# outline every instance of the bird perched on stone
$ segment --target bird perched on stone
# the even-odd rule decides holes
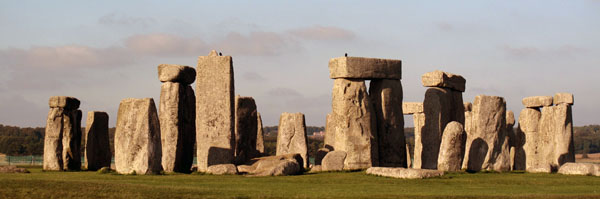
[[[345,53],[345,57],[349,56],[347,55],[349,54]]]
[[[219,52],[219,56],[222,56],[222,54],[223,53]]]

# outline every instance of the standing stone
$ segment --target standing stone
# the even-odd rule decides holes
[[[467,161],[467,170],[472,171],[486,170],[507,171],[510,167],[508,142],[506,132],[506,103],[502,97],[480,95],[475,98],[472,111],[470,131],[467,131],[467,147],[465,153],[464,161]]]
[[[259,112],[257,112],[257,134],[256,145],[256,149],[261,157],[265,153],[264,148],[265,150],[264,143],[264,133],[263,129],[262,120],[261,116]]]
[[[197,149],[198,171],[205,172],[209,166],[219,164],[229,164],[233,162],[234,158],[235,143],[234,118],[234,76],[231,56],[219,56],[214,50],[207,56],[199,56],[198,63],[196,81],[196,131]]]
[[[195,98],[193,88],[185,83],[173,82],[164,82],[161,87],[161,91],[159,108],[159,112],[162,152],[162,166],[165,172],[174,172],[189,173],[193,162],[194,148],[195,138],[196,134],[195,129]],[[190,72],[194,72],[191,68]]]
[[[335,145],[336,139],[334,129],[335,131],[335,119],[333,113],[328,113],[326,117],[326,123],[324,141],[324,148],[326,148],[330,151],[332,151],[334,150],[333,146]]]
[[[257,149],[256,151],[258,122],[257,115],[257,109],[254,98],[248,97],[241,97],[238,95],[235,100],[235,138],[236,142],[235,147],[235,163],[239,165],[255,157],[259,156]]]
[[[128,174],[132,173],[139,174],[158,174],[161,170],[161,137],[159,120],[154,101],[152,98],[137,99],[133,98],[128,98],[121,101],[118,112],[116,129],[114,141],[115,151],[115,163],[117,172],[123,174]]]
[[[404,133],[404,121],[402,107],[397,105],[402,104],[403,92],[400,80],[382,79],[377,79],[375,80],[371,80],[369,94],[374,104],[377,121],[377,129],[379,152],[379,165],[385,167],[407,167],[406,147]]]
[[[573,138],[573,132],[572,111],[571,106],[567,103],[562,103],[554,106],[554,113],[555,131],[553,132],[555,144],[555,152],[554,156],[552,160],[553,167],[558,168],[562,165],[568,162],[575,162],[575,154]]]
[[[430,88],[425,92],[424,105],[425,122],[421,132],[420,141],[415,143],[415,146],[421,145],[423,151],[417,151],[420,156],[415,155],[415,158],[421,158],[421,167],[416,167],[414,168],[429,169],[436,169],[439,151],[439,148],[443,131],[449,122],[454,121],[464,124],[465,120],[464,107],[462,97],[462,93],[448,88]]]
[[[108,120],[109,118],[107,112],[89,111],[87,115],[85,134],[85,167],[89,170],[94,171],[99,169],[103,167],[110,167],[111,163],[112,155],[110,150]]]
[[[80,149],[81,141],[81,112],[79,109],[80,101],[74,97],[58,96],[54,96],[49,99],[49,104],[50,110],[48,116],[45,136],[43,170],[80,170],[81,166],[81,153]]]
[[[407,142],[406,146],[406,150],[407,162],[407,168],[412,168],[412,163],[411,154],[409,149],[409,145]]]
[[[333,151],[345,151],[347,154],[344,164],[344,169],[348,170],[363,169],[373,166],[377,166],[379,162],[378,155],[376,115],[371,101],[368,95],[364,81],[355,79],[335,79],[334,82],[332,97],[332,112],[328,122],[328,136],[333,135],[334,138]]]
[[[515,153],[515,170],[523,170],[532,171],[537,168],[546,168],[541,166],[541,162],[545,162],[542,149],[543,149],[539,142],[538,137],[538,130],[539,122],[541,117],[541,113],[538,108],[524,108],[521,112],[519,116],[519,124],[518,133],[522,133],[524,136],[524,142],[522,147],[524,152],[524,157],[520,155],[518,149]],[[519,164],[518,160],[525,160],[525,166],[524,168]]]
[[[459,171],[462,165],[465,143],[466,136],[463,125],[457,122],[453,121],[447,124],[443,134],[441,143],[440,148],[440,153],[438,159],[438,164],[437,169],[443,171]]]
[[[280,118],[278,130],[276,153],[276,156],[296,153],[300,154],[303,160],[303,167],[308,169],[308,163],[309,159],[308,152],[308,137],[307,139],[305,120],[304,114],[300,113],[287,113],[283,112]]]
[[[413,153],[412,168],[421,168],[422,166],[422,162],[423,146],[421,143],[423,143],[422,138],[422,133],[421,133],[424,127],[425,121],[425,114],[423,113],[415,113],[414,115],[413,113],[414,133],[414,144]]]

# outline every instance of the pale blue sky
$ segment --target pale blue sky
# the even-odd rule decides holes
[[[156,67],[162,63],[196,66],[197,57],[215,49],[234,57],[236,94],[255,97],[265,125],[276,125],[281,112],[302,112],[306,114],[307,125],[324,125],[326,114],[331,111],[331,92],[333,80],[328,78],[327,60],[347,53],[351,56],[403,59],[404,101],[422,101],[426,88],[421,86],[420,75],[438,69],[462,75],[467,79],[467,90],[464,94],[464,101],[471,101],[479,94],[505,96],[508,109],[518,114],[523,107],[520,100],[524,97],[538,95],[552,95],[557,92],[575,93],[574,120],[576,125],[599,124],[600,81],[597,77],[600,71],[600,0],[576,0],[570,1],[367,1],[168,1],[32,1],[0,1],[0,114],[0,124],[24,126],[44,126],[48,109],[46,100],[52,95],[72,95],[82,100],[82,111],[108,111],[114,126],[120,100],[129,97],[152,97],[159,102],[160,83],[157,78]],[[406,126],[412,126],[412,120],[408,117]]]

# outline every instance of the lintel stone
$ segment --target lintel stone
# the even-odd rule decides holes
[[[422,77],[422,82],[423,86],[428,87],[435,87],[448,88],[462,92],[466,91],[465,90],[465,87],[466,81],[462,76],[450,73],[437,70],[423,74]]]
[[[525,107],[530,108],[542,107],[547,106],[551,106],[553,103],[553,97],[551,96],[533,96],[529,97],[523,98],[522,103]]]
[[[342,78],[349,79],[401,79],[401,60],[385,59],[375,58],[353,57],[339,57],[330,59],[329,63],[330,77],[332,79]]]

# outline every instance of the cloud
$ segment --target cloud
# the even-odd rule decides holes
[[[98,23],[105,25],[112,25],[127,26],[131,26],[138,25],[143,27],[147,27],[151,25],[156,23],[157,22],[153,18],[137,17],[128,16],[120,14],[119,14],[115,12],[108,14],[98,19]]]
[[[261,75],[255,72],[246,72],[242,74],[242,78],[245,80],[254,81],[258,81],[265,80],[265,78]]]
[[[295,51],[301,48],[298,43],[287,39],[281,34],[272,32],[252,32],[248,35],[244,35],[236,32],[230,32],[226,37],[221,40],[214,43],[214,48],[221,49],[229,54],[237,54],[257,56],[268,56],[279,55],[283,51]]]
[[[10,49],[0,50],[0,60],[3,60],[4,64],[22,68],[31,68],[51,70],[58,68],[90,67],[111,65],[132,62],[132,59],[127,54],[124,49],[119,47],[97,48],[80,45],[67,45],[63,46],[54,47],[42,46],[37,46],[26,49],[8,48]]]
[[[322,26],[317,25],[308,27],[291,30],[288,32],[292,35],[303,39],[312,40],[322,40],[345,41],[354,39],[356,37],[354,32],[344,29],[336,27],[328,26]]]
[[[435,23],[435,25],[439,30],[446,31],[450,31],[454,29],[453,25],[450,24],[445,22],[437,22],[439,23]]]
[[[157,33],[155,34],[144,34],[129,36],[124,42],[125,47],[129,50],[139,55],[150,56],[183,56],[198,55],[206,51],[209,51],[207,44],[200,39],[196,38],[187,38],[169,34]]]
[[[503,52],[510,57],[521,59],[536,58],[542,58],[565,57],[569,57],[574,56],[578,54],[588,52],[588,50],[586,49],[571,45],[564,45],[556,47],[542,48],[537,47],[533,46],[528,46],[516,47],[510,45],[506,45],[499,47]]]
[[[302,97],[302,95],[300,93],[293,89],[289,88],[284,88],[280,87],[278,88],[274,88],[267,91],[267,95],[275,97]]]

